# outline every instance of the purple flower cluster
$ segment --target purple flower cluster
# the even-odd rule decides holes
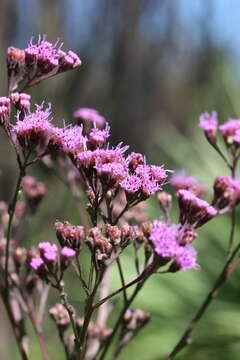
[[[58,248],[56,244],[52,244],[48,242],[40,242],[38,248],[40,253],[40,257],[33,257],[30,263],[31,268],[39,274],[42,275],[47,275],[50,271],[50,273],[54,272],[58,270],[58,266],[59,258]],[[69,262],[76,254],[75,250],[65,246],[61,249],[60,264],[62,270],[65,270],[70,263]]]
[[[16,124],[12,126],[12,133],[16,134],[20,144],[27,148],[34,147],[40,143],[38,142],[46,142],[50,135],[52,127],[49,120],[51,114],[50,110],[50,106],[44,110],[42,106],[36,105],[36,109],[35,112],[29,113],[25,116],[23,120],[18,117]]]
[[[81,65],[81,61],[77,54],[70,50],[70,51],[65,52],[61,49],[62,45],[58,46],[58,41],[54,44],[46,41],[46,37],[39,36],[38,41],[34,44],[32,39],[26,49],[20,49],[13,47],[8,48],[7,55],[7,61],[9,80],[9,90],[13,91],[17,88],[19,83],[24,80],[28,80],[24,87],[29,87],[37,84],[51,76],[73,69]]]
[[[239,147],[240,143],[240,119],[230,119],[224,123],[222,125],[218,126],[218,119],[217,114],[214,110],[211,114],[207,113],[207,112],[200,115],[199,120],[199,127],[204,131],[206,136],[210,143],[214,145],[216,142],[217,130],[219,130],[224,139],[226,144],[229,146],[233,144],[238,147]]]
[[[53,44],[45,40],[45,38],[41,39],[40,36],[38,42],[35,44],[31,41],[28,46],[25,50],[25,61],[28,67],[33,68],[31,67],[36,67],[40,70],[42,74],[50,73],[53,69],[57,69],[58,72],[66,71],[66,70],[74,68],[81,65],[81,61],[79,57],[75,53],[71,51],[65,52],[58,48],[57,47],[57,43],[53,45]]]
[[[191,244],[181,245],[182,235],[183,233],[181,225],[174,225],[176,224],[169,225],[161,221],[155,221],[149,238],[153,245],[155,253],[159,255],[164,259],[168,261],[173,260],[174,267],[181,270],[197,269],[198,267],[196,260],[196,251]]]

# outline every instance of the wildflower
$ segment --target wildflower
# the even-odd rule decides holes
[[[168,225],[163,222],[159,221],[155,221],[149,238],[153,245],[155,253],[159,255],[164,259],[166,263],[172,260],[175,268],[182,270],[193,269],[197,268],[196,256],[196,252],[191,244],[181,245],[182,233],[182,229],[180,225],[174,225],[176,224]]]
[[[12,132],[15,133],[21,145],[28,148],[34,147],[41,142],[45,143],[49,141],[49,137],[51,128],[51,123],[50,125],[49,118],[51,113],[50,110],[50,106],[44,110],[42,105],[36,105],[36,109],[35,112],[27,114],[22,121],[18,118],[16,125],[12,125]]]
[[[109,132],[110,129],[107,125],[106,128],[104,130],[100,130],[97,128],[92,128],[88,136],[89,143],[90,143],[93,148],[99,147],[99,148],[103,146],[106,142],[110,135]]]
[[[48,272],[44,262],[40,257],[34,257],[36,258],[32,258],[32,260],[30,262],[30,267],[43,279],[45,279],[47,275]],[[28,283],[28,287],[29,289],[29,285]]]
[[[205,201],[199,198],[191,192],[187,190],[178,190],[178,198],[180,210],[180,221],[182,225],[184,224],[189,225],[195,228],[199,227],[206,223],[212,218],[217,215],[217,210],[212,206],[211,206]]]
[[[20,111],[25,110],[29,111],[30,109],[30,105],[31,95],[25,93],[21,93],[15,92],[16,93],[11,93],[10,97],[12,102],[16,108],[16,109]]]
[[[76,256],[76,251],[66,246],[62,248],[61,253],[60,263],[61,269],[62,271],[66,270],[69,266],[71,262],[71,259]]]
[[[40,251],[42,258],[48,262],[49,262],[53,263],[57,261],[58,253],[58,249],[56,245],[48,242],[42,242],[40,243],[39,243],[38,247]]]
[[[73,115],[74,117],[80,124],[89,125],[91,126],[95,124],[98,127],[103,127],[106,121],[105,119],[102,115],[101,116],[97,110],[90,108],[80,108],[76,110]]]
[[[81,65],[81,61],[77,54],[72,51],[65,52],[59,48],[61,48],[62,44],[57,48],[57,43],[53,44],[45,40],[47,38],[39,36],[38,41],[34,44],[32,39],[25,50],[12,47],[8,48],[7,53],[7,61],[9,80],[9,90],[14,91],[22,80],[27,80],[26,87],[29,87],[37,84],[51,76],[77,67]]]
[[[56,221],[55,224],[56,234],[61,246],[63,247],[66,246],[73,248],[75,251],[79,249],[82,241],[85,237],[84,227],[82,226],[77,225],[72,225],[68,222],[64,222]]]
[[[211,144],[215,144],[216,142],[217,128],[218,124],[218,120],[217,113],[214,111],[210,114],[206,112],[200,115],[199,120],[199,126],[204,132],[206,136],[206,137]]]
[[[86,139],[82,134],[82,126],[68,126],[70,127],[62,128],[52,127],[51,130],[51,134],[49,142],[49,148],[51,149],[60,150],[68,154],[75,155],[80,152],[83,151],[86,145]]]
[[[198,180],[194,177],[193,176],[189,176],[184,170],[177,172],[171,177],[170,182],[170,183],[175,189],[177,191],[181,189],[189,190],[197,196],[201,196],[206,192],[206,188],[203,185],[199,184]]]
[[[225,175],[220,175],[215,179],[214,186],[214,195],[213,204],[217,209],[221,210],[221,213],[231,210],[235,206],[240,202],[240,182],[237,180]]]
[[[103,186],[106,185],[109,187],[111,187],[118,183],[124,178],[126,173],[124,165],[120,163],[116,162],[117,163],[113,162],[110,163],[98,164],[94,167],[97,171],[98,175],[102,182]]]
[[[62,72],[67,70],[72,69],[80,65],[81,65],[81,61],[77,55],[74,52],[70,51],[66,53],[60,49],[57,49],[57,44],[54,45],[43,38],[39,37],[38,43],[34,44],[31,40],[28,46],[25,50],[25,61],[28,68],[37,67],[42,76],[42,74],[47,74],[55,69],[58,72]]]
[[[74,251],[74,250],[70,248],[65,246],[65,247],[62,248],[61,252],[61,256],[64,258],[69,258],[67,259],[74,257],[76,255],[76,251]]]
[[[219,125],[219,129],[227,145],[231,145],[234,141],[234,138],[237,133],[238,130],[240,130],[240,119],[229,119],[229,120],[220,126]]]

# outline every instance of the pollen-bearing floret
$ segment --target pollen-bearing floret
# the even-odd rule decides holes
[[[183,233],[181,225],[172,224],[172,225],[167,224],[161,221],[155,221],[149,238],[153,245],[154,251],[158,255],[165,260],[165,264],[172,260],[171,271],[180,270],[197,269],[198,267],[196,257],[196,251],[191,244],[181,245],[181,241]]]
[[[16,134],[18,140],[21,145],[25,148],[32,149],[36,147],[40,143],[44,144],[48,143],[51,131],[50,116],[51,116],[50,105],[45,110],[42,105],[36,105],[36,110],[33,112],[26,115],[22,121],[18,117],[16,124],[12,126],[11,130],[13,134]]]

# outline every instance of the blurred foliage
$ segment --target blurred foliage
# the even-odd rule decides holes
[[[0,36],[1,94],[5,94],[6,82],[4,59],[6,47],[10,45],[24,47],[32,35],[46,33],[50,42],[59,37],[65,42],[65,48],[71,47],[82,57],[83,65],[79,71],[65,74],[39,86],[32,90],[33,102],[52,102],[55,122],[61,125],[63,117],[69,123],[73,111],[80,106],[95,107],[109,119],[115,143],[122,140],[132,146],[133,150],[146,152],[150,162],[160,164],[164,162],[168,168],[177,169],[184,168],[210,188],[216,175],[227,173],[226,167],[207,143],[202,133],[197,128],[197,118],[200,112],[215,109],[219,111],[221,120],[239,114],[239,88],[238,77],[233,68],[227,45],[216,43],[210,20],[215,11],[216,1],[201,2],[197,18],[190,24],[185,21],[180,7],[184,1],[152,0],[123,0],[119,1],[99,0],[84,1],[78,0],[0,0]],[[170,351],[214,282],[225,261],[229,224],[228,215],[222,215],[201,230],[196,243],[199,253],[199,260],[202,270],[153,277],[146,285],[134,305],[152,314],[152,321],[138,336],[121,355],[119,359],[160,360]],[[179,354],[178,359],[208,360],[217,358],[221,360],[239,360],[240,342],[240,299],[239,272],[237,268],[194,332],[192,345]],[[54,240],[53,224],[56,218],[76,223],[80,222],[74,202],[62,184],[43,166],[35,166],[31,171],[37,178],[46,182],[49,189],[49,196],[42,205],[38,215],[30,226],[26,242],[27,246],[43,241]],[[1,199],[9,200],[16,175],[16,163],[10,148],[1,133],[0,182]],[[1,360],[19,359],[12,342],[13,338],[2,310],[0,316],[1,323],[0,336]],[[46,331],[51,360],[60,360],[64,358],[53,324],[47,320]],[[71,283],[70,298],[81,314],[83,306],[81,290],[69,273]],[[128,278],[132,278],[132,256],[127,252],[123,262]],[[154,218],[161,216],[156,201],[149,201],[149,217]],[[31,338],[31,359],[41,360],[38,344]],[[119,283],[118,277],[113,275],[112,288],[116,288]],[[57,300],[57,294],[52,292],[51,304]],[[120,297],[114,306],[120,307]],[[172,215],[177,220],[177,211]],[[240,237],[237,231],[236,240]]]

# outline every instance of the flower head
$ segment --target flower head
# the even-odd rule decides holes
[[[217,210],[212,206],[211,206],[205,201],[199,198],[191,192],[187,190],[178,190],[178,199],[180,210],[180,221],[182,225],[186,224],[195,228],[199,227],[206,223],[212,218],[217,215]]]
[[[61,251],[61,255],[62,257],[70,259],[71,258],[75,256],[76,255],[76,251],[70,248],[65,246],[66,247],[63,247]]]
[[[153,245],[155,253],[156,253],[168,261],[173,260],[174,267],[182,270],[193,269],[197,268],[196,256],[196,252],[194,248],[189,244],[184,246],[180,245],[182,237],[182,229],[180,225],[168,225],[161,221],[155,221],[149,238]]]
[[[235,141],[235,136],[240,129],[240,119],[229,119],[228,121],[218,127],[227,144],[230,145]]]
[[[225,212],[230,210],[239,203],[240,203],[240,182],[237,180],[225,175],[219,175],[216,179],[214,183],[214,196],[213,203],[216,208],[220,210],[221,213]]]
[[[214,111],[210,114],[206,112],[200,115],[199,120],[199,127],[204,131],[206,136],[210,143],[215,143],[216,141],[216,137],[218,124],[218,120],[217,113]]]
[[[40,251],[40,253],[44,260],[51,262],[56,262],[58,255],[58,249],[56,245],[57,244],[52,244],[48,242],[43,242],[39,243],[38,247]]]
[[[103,127],[106,121],[105,119],[102,115],[101,116],[97,110],[90,108],[80,108],[76,110],[73,115],[75,119],[81,123],[93,125],[94,124],[98,127]]]
[[[89,134],[88,137],[89,142],[93,148],[100,147],[102,147],[106,142],[110,135],[109,130],[110,130],[109,126],[105,126],[107,127],[103,130],[101,130],[97,128],[96,127],[91,129]]]
[[[49,119],[51,114],[50,107],[43,109],[43,106],[36,105],[36,109],[35,112],[27,114],[22,121],[18,118],[16,125],[12,125],[12,130],[16,135],[21,145],[25,147],[29,147],[38,145],[40,141],[43,142],[49,141],[49,137],[51,129],[51,125]]]

